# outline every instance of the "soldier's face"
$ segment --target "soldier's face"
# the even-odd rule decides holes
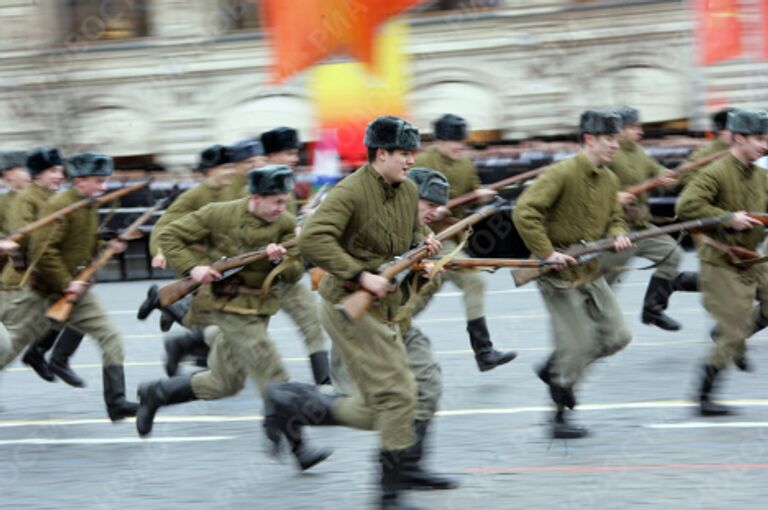
[[[29,173],[25,167],[16,167],[2,172],[2,179],[9,188],[15,191],[19,191],[25,187],[31,180]]]
[[[63,166],[57,165],[46,170],[37,175],[34,179],[38,186],[49,191],[58,191],[64,179],[64,173]]]
[[[237,164],[238,172],[242,173],[246,173],[252,169],[259,168],[266,165],[266,160],[265,156],[253,156]]]
[[[451,159],[455,160],[460,158],[463,154],[466,148],[466,145],[464,141],[442,140],[436,141],[436,146],[441,153]]]
[[[641,123],[634,123],[625,126],[623,130],[623,137],[628,140],[632,142],[638,143],[642,139],[644,132]]]
[[[405,180],[407,171],[414,163],[414,151],[395,150],[391,151],[383,149],[378,149],[376,159],[374,166],[380,175],[390,184],[399,184]]]
[[[299,149],[290,149],[288,150],[282,151],[270,154],[268,158],[271,164],[281,165],[285,165],[289,166],[294,171],[300,160],[299,153]]]
[[[76,177],[74,180],[75,187],[85,196],[93,196],[102,193],[106,190],[106,185],[107,177],[101,176],[87,176],[85,177]]]
[[[585,134],[584,139],[587,149],[587,150],[591,152],[597,162],[602,165],[608,164],[612,161],[614,154],[619,147],[619,134],[605,134],[597,135]]]
[[[208,169],[207,177],[213,181],[218,186],[225,186],[230,183],[234,175],[236,168],[234,164],[228,163],[229,164],[220,165],[209,170]]]
[[[419,223],[424,226],[433,222],[437,219],[438,215],[438,210],[440,205],[431,201],[420,199],[418,205]]]
[[[265,196],[259,195],[252,195],[249,205],[249,211],[256,216],[268,223],[272,223],[277,220],[281,213],[285,211],[288,199],[288,193],[269,195]]]
[[[768,136],[764,135],[747,135],[747,136],[736,134],[734,139],[737,150],[742,153],[744,161],[754,161],[764,155],[768,149]]]

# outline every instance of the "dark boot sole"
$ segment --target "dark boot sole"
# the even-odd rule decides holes
[[[114,422],[120,421],[126,418],[135,417],[138,411],[138,405],[133,403],[126,402],[118,409],[108,409],[108,415],[111,421]]]
[[[55,377],[51,371],[49,366],[44,358],[33,355],[31,355],[28,351],[22,359],[23,363],[28,366],[42,379],[48,382],[55,382]]]
[[[476,361],[478,368],[480,372],[486,372],[503,365],[508,363],[516,359],[517,355],[516,353],[510,353],[503,355],[491,362],[483,361],[479,360],[476,356]]]
[[[59,367],[56,363],[51,363],[50,366],[51,372],[64,382],[69,385],[76,388],[82,388],[86,387],[85,381],[78,376],[68,367]]]
[[[294,453],[296,456],[297,461],[302,471],[305,471],[325,460],[333,453],[329,450],[317,450],[310,453],[298,454],[298,455]]]
[[[674,325],[666,323],[659,319],[652,317],[642,316],[641,319],[642,323],[648,325],[653,325],[667,331],[678,331],[682,328],[679,324]]]

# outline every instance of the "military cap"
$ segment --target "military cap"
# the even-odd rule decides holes
[[[0,172],[18,167],[22,167],[25,166],[27,158],[27,151],[8,151],[0,153]]]
[[[107,176],[112,174],[114,167],[112,158],[102,153],[90,152],[77,154],[67,160],[67,170],[70,177]]]
[[[287,193],[292,192],[294,184],[292,170],[286,165],[268,165],[249,171],[248,175],[249,193],[261,195],[263,196]]]
[[[63,165],[64,161],[61,152],[55,148],[38,147],[28,154],[26,161],[26,165],[31,175],[34,176],[39,174],[52,167],[59,165]]]
[[[296,130],[288,127],[279,127],[262,133],[260,138],[263,145],[264,153],[268,155],[273,153],[300,148],[301,144]]]
[[[445,114],[433,123],[434,133],[434,137],[439,140],[464,141],[468,136],[468,132],[467,123],[465,119],[456,115],[450,114]]]
[[[591,109],[583,112],[580,117],[579,130],[580,134],[590,133],[594,135],[619,133],[623,127],[621,116],[614,112],[606,110],[596,109]]]
[[[398,150],[413,151],[419,148],[420,142],[418,130],[413,125],[402,119],[387,115],[378,117],[368,124],[364,138],[364,145],[368,148],[381,148],[387,150]]]
[[[639,111],[636,109],[627,105],[622,105],[617,107],[615,111],[621,118],[624,127],[625,126],[640,122]]]
[[[448,202],[449,190],[449,183],[446,177],[441,173],[428,167],[413,167],[407,173],[407,177],[416,183],[418,190],[420,200],[421,199],[436,203],[440,205],[444,205]]]
[[[230,147],[232,160],[235,163],[246,160],[255,156],[264,156],[264,149],[260,139],[246,139],[237,142]]]
[[[755,135],[768,134],[768,113],[762,110],[735,109],[728,113],[726,128],[732,132],[747,135]]]
[[[200,162],[196,171],[205,172],[215,167],[233,162],[232,156],[232,152],[229,147],[218,145],[214,145],[201,152],[200,157]]]
[[[721,131],[726,129],[728,114],[736,108],[730,107],[726,107],[714,113],[711,118],[716,131]]]

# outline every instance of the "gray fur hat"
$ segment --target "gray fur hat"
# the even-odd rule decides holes
[[[466,120],[459,116],[451,114],[445,114],[434,122],[433,126],[435,140],[464,141],[468,136],[468,129]]]
[[[8,151],[0,153],[0,172],[12,169],[18,167],[23,167],[26,165],[27,157],[27,151]]]
[[[367,126],[364,138],[364,145],[368,148],[381,148],[387,150],[395,150],[416,151],[420,146],[420,140],[418,130],[412,125],[406,121],[396,117],[384,115],[376,118],[371,122]]]
[[[232,157],[232,152],[230,148],[222,145],[214,145],[201,152],[200,157],[200,162],[196,170],[200,172],[205,172],[216,167],[233,162]]]
[[[237,142],[230,147],[231,151],[231,158],[233,162],[237,163],[248,159],[252,157],[264,155],[264,147],[259,139],[246,139]]]
[[[290,168],[286,165],[269,165],[252,170],[248,172],[249,193],[265,196],[292,192],[294,185],[293,174]]]
[[[70,177],[107,176],[113,174],[114,166],[112,158],[102,153],[90,152],[77,154],[67,160],[67,172]]]
[[[436,203],[440,205],[444,205],[448,202],[449,194],[449,182],[443,174],[430,168],[424,167],[413,167],[407,173],[407,177],[416,183],[420,199]]]
[[[579,132],[581,136],[586,133],[595,135],[606,134],[615,134],[620,132],[623,127],[621,116],[613,111],[597,109],[585,110],[581,115],[579,125]]]
[[[736,108],[730,107],[726,107],[714,113],[711,117],[714,129],[718,131],[726,130],[728,114]]]
[[[747,135],[755,135],[768,134],[768,113],[763,110],[735,109],[728,113],[726,128],[732,132]]]
[[[615,111],[621,117],[623,125],[624,126],[640,122],[639,110],[627,105],[622,105],[617,107]]]
[[[28,154],[26,161],[26,165],[31,176],[37,175],[57,165],[64,165],[64,160],[59,149],[52,148],[38,147]]]
[[[260,139],[263,146],[264,153],[268,155],[274,153],[294,149],[299,149],[301,145],[297,130],[287,127],[279,127],[262,133]]]

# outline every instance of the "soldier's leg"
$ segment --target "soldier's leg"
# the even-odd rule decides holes
[[[711,401],[711,393],[715,390],[718,374],[732,362],[744,356],[746,339],[751,333],[753,326],[745,317],[751,316],[753,302],[757,294],[757,279],[754,274],[750,275],[730,267],[723,267],[701,261],[700,270],[701,291],[705,308],[712,315],[716,322],[714,345],[708,361],[702,369],[702,377],[699,397],[700,401],[700,410],[702,415],[719,415],[728,413],[728,409]]]
[[[495,349],[491,340],[485,317],[485,282],[483,277],[479,272],[461,271],[449,271],[445,272],[444,279],[450,281],[460,288],[463,294],[467,324],[467,330],[478,367],[480,371],[487,371],[512,361],[517,356],[514,351],[502,352]],[[457,245],[454,240],[445,240],[441,252],[441,256],[455,250]]]
[[[125,392],[124,353],[120,335],[115,325],[96,297],[92,292],[87,292],[80,297],[73,309],[67,324],[95,339],[102,353],[102,369],[104,392],[104,398],[110,419],[114,421],[135,415],[137,410],[137,404],[127,400]]]
[[[676,290],[686,289],[690,286],[691,274],[687,273],[679,278],[679,269],[683,254],[681,249],[671,236],[664,235],[640,240],[637,244],[636,255],[658,264],[649,282],[644,299],[641,318],[643,323],[655,325],[660,328],[671,331],[679,330],[682,326],[676,321],[664,313],[668,306],[670,295]]]
[[[337,348],[332,345],[330,352],[330,377],[335,393],[339,396],[351,396],[357,393],[358,391],[351,377]]]
[[[309,356],[314,379],[316,384],[330,384],[329,366],[327,341],[321,326],[315,298],[312,292],[301,282],[291,284],[279,282],[275,287],[280,303],[281,309],[287,313],[298,327],[304,339],[306,348]]]
[[[0,321],[0,359],[4,358],[10,354],[12,349],[11,343],[10,336],[4,324]]]
[[[49,303],[48,299],[39,295],[30,289],[26,288],[15,294],[4,315],[4,322],[11,340],[11,348],[0,360],[0,368],[4,368],[16,358],[20,352],[38,338],[51,327],[51,321],[46,318],[45,314]]]
[[[611,286],[620,281],[621,276],[630,263],[635,254],[636,248],[617,252],[604,252],[601,256],[601,271],[607,283]]]
[[[22,357],[22,362],[34,370],[40,378],[49,382],[55,382],[55,377],[48,363],[45,358],[45,354],[54,344],[60,332],[58,329],[51,328],[29,346],[24,353]]]
[[[549,387],[551,397],[557,408],[552,427],[553,436],[559,438],[576,438],[586,436],[586,430],[568,423],[565,412],[566,407],[573,409],[576,404],[573,388],[574,384],[579,381],[586,367],[600,356],[601,349],[596,340],[597,328],[588,311],[589,294],[581,288],[568,288],[571,282],[546,277],[538,280],[537,284],[549,313],[555,349],[547,364],[539,372],[539,376]]]
[[[623,349],[630,343],[632,335],[624,320],[623,315],[615,296],[611,289],[602,277],[585,285],[584,290],[588,292],[587,309],[589,314],[596,326],[596,337],[599,347],[598,357],[610,356]]]
[[[79,346],[84,336],[82,333],[71,327],[65,326],[63,330],[58,334],[50,361],[50,365],[52,373],[59,377],[64,382],[74,387],[83,387],[86,385],[84,380],[70,367],[69,360]]]

